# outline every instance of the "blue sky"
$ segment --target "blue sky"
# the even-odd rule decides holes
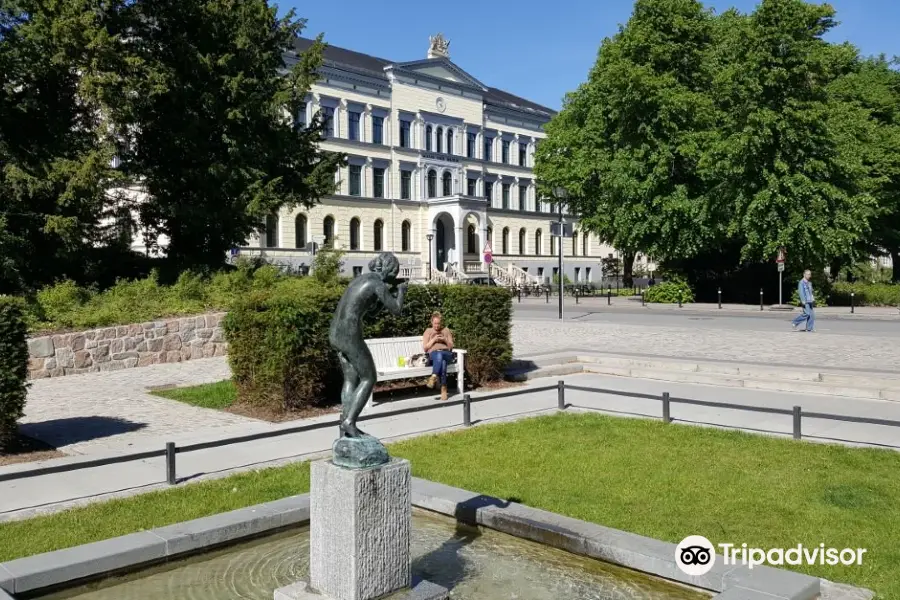
[[[300,2],[293,0],[278,4],[283,8],[295,7],[298,16],[309,19],[304,35],[310,37],[324,31],[326,42],[394,61],[414,60],[425,57],[429,36],[441,31],[451,42],[450,59],[484,83],[556,109],[560,108],[562,96],[583,81],[595,59],[600,42],[630,17],[633,0],[559,0],[555,2],[524,0],[514,3],[480,0],[427,1],[415,0],[316,2]],[[900,22],[900,3],[896,0],[832,0],[840,25],[828,36],[831,41],[850,41],[865,54],[900,55],[900,36],[896,32]],[[708,0],[704,3],[720,12],[732,7],[748,13],[758,4],[757,0]]]

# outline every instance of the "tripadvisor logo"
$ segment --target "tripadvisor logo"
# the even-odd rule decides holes
[[[790,548],[775,548],[767,550],[749,547],[746,543],[739,545],[728,543],[719,543],[718,547],[722,556],[724,566],[741,565],[751,568],[762,565],[778,566],[821,565],[862,565],[863,557],[867,550],[860,548],[826,548],[824,543],[817,546],[807,547],[801,544]],[[686,538],[677,545],[675,555],[676,563],[681,571],[690,576],[703,576],[714,567],[717,557],[713,544],[705,537],[693,535]]]

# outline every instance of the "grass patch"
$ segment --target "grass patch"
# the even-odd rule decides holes
[[[223,410],[230,408],[236,400],[238,391],[230,379],[218,382],[186,387],[152,391],[151,394],[165,398],[204,408]]]
[[[730,542],[764,548],[825,545],[868,549],[862,567],[832,566],[791,567],[809,574],[871,588],[882,598],[900,599],[900,519],[896,518],[900,497],[900,453],[796,442],[735,432],[600,416],[571,414],[538,418],[413,439],[391,445],[391,454],[412,460],[414,475],[597,523],[676,543],[690,534],[704,535],[714,543]],[[0,560],[61,548],[262,502],[308,490],[308,466],[294,465],[83,508],[22,522],[0,523]]]

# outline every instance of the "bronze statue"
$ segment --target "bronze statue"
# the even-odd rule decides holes
[[[377,378],[377,372],[374,360],[363,336],[363,316],[375,314],[384,308],[396,315],[400,315],[408,282],[398,278],[400,263],[393,253],[386,252],[373,259],[368,265],[370,272],[359,276],[351,281],[340,300],[331,323],[329,338],[331,346],[336,350],[341,366],[344,380],[341,395],[342,411],[340,427],[341,436],[334,444],[334,463],[354,468],[371,467],[388,461],[387,452],[379,441],[357,428],[356,421],[374,389]]]

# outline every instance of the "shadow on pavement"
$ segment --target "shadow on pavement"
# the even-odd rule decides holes
[[[143,429],[148,425],[115,417],[95,416],[84,416],[49,420],[40,422],[21,424],[19,428],[22,434],[39,440],[57,448],[74,444],[99,439],[106,438]]]

